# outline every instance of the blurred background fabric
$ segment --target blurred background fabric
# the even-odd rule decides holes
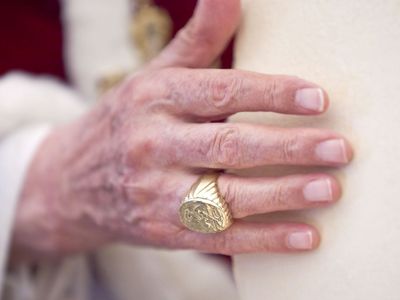
[[[60,4],[58,0],[0,0],[0,76],[1,76],[12,70],[20,70],[35,74],[42,74],[52,75],[64,81],[69,81],[64,62],[63,43],[63,32],[60,8]],[[173,34],[183,27],[192,14],[197,0],[173,1],[175,0],[155,0],[154,3],[167,10],[173,21]],[[232,42],[225,52],[222,58],[222,67],[227,68],[231,66],[232,56]]]
[[[60,16],[60,6],[57,0],[0,0],[0,77],[11,70],[22,70],[36,74],[50,74],[58,77],[62,79],[66,79],[63,57],[62,28]]]

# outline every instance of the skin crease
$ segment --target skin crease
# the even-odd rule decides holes
[[[326,174],[294,175],[282,178],[245,178],[224,174],[219,177],[219,186],[236,219],[234,225],[224,232],[216,234],[202,234],[189,231],[180,224],[178,210],[181,201],[191,186],[206,169],[243,168],[268,164],[313,165],[339,166],[348,163],[352,156],[351,146],[343,138],[333,131],[303,128],[285,129],[246,124],[229,124],[216,122],[238,111],[272,111],[282,113],[314,115],[322,112],[301,108],[294,102],[296,90],[319,86],[296,77],[267,75],[235,70],[217,70],[205,69],[219,54],[235,31],[240,19],[240,2],[231,0],[201,0],[198,4],[193,18],[162,53],[145,68],[132,76],[105,96],[96,107],[80,119],[64,127],[55,129],[40,147],[28,171],[16,216],[12,253],[15,261],[57,257],[76,252],[90,251],[108,243],[117,242],[169,248],[192,249],[207,252],[228,254],[269,251],[292,252],[315,249],[320,241],[319,233],[312,225],[293,223],[268,224],[247,222],[239,219],[250,215],[282,210],[302,209],[329,205],[340,198],[340,186],[336,179]],[[319,143],[334,139],[344,140],[345,160],[338,162],[326,162],[317,157],[315,149]],[[303,192],[305,184],[322,178],[331,184],[331,197],[329,201],[306,201]],[[313,240],[308,249],[295,249],[288,244],[289,233],[308,232]],[[325,93],[323,111],[328,108],[328,98]]]

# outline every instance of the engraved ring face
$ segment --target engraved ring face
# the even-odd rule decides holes
[[[214,233],[222,231],[228,228],[232,223],[232,218],[226,202],[219,192],[217,185],[217,174],[208,174],[201,177],[191,188],[188,194],[185,198],[180,207],[180,217],[182,224],[186,226],[189,230],[205,233]]]
[[[181,220],[184,225],[191,230],[199,232],[208,233],[212,233],[222,231],[227,228],[227,219],[222,208],[210,201],[203,199],[193,199],[182,204],[180,210]]]

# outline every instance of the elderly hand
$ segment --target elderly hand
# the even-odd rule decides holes
[[[54,131],[41,146],[30,168],[17,213],[14,239],[15,253],[38,256],[62,254],[90,250],[106,243],[121,242],[172,248],[189,248],[209,252],[226,254],[267,251],[301,251],[316,248],[320,240],[316,228],[306,224],[285,222],[272,224],[255,223],[242,220],[245,216],[284,210],[295,210],[329,205],[340,197],[340,186],[334,177],[324,174],[295,175],[281,178],[245,178],[222,173],[218,180],[219,188],[233,214],[234,223],[228,230],[214,234],[203,234],[190,231],[181,224],[179,218],[180,203],[191,186],[206,169],[236,169],[273,164],[338,166],[348,163],[351,158],[350,146],[340,134],[321,129],[296,128],[287,129],[247,124],[230,124],[220,121],[235,113],[245,111],[265,111],[301,115],[315,115],[324,112],[328,106],[328,96],[319,86],[296,77],[267,75],[235,70],[200,69],[210,65],[222,50],[236,29],[240,16],[240,4],[238,0],[201,0],[198,5],[194,17],[161,54],[146,68],[131,77],[111,92],[89,113],[74,123]]]

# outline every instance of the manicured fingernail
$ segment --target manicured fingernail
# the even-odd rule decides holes
[[[325,102],[325,98],[322,89],[318,88],[304,88],[296,91],[295,99],[295,103],[305,109],[314,111],[318,112],[322,112],[324,110]]]
[[[313,236],[311,231],[300,231],[298,232],[294,232],[289,234],[288,239],[288,244],[289,248],[295,249],[298,250],[307,250],[312,249],[313,241]]]
[[[332,139],[334,140],[329,140],[322,142],[316,146],[315,152],[318,158],[323,161],[335,163],[347,163],[349,160],[346,149],[346,145],[344,140],[342,139]]]
[[[316,202],[323,202],[332,201],[333,197],[332,196],[332,188],[331,181],[328,179],[321,179],[319,180],[315,180],[310,182],[304,187],[303,191],[304,197],[307,201]]]

